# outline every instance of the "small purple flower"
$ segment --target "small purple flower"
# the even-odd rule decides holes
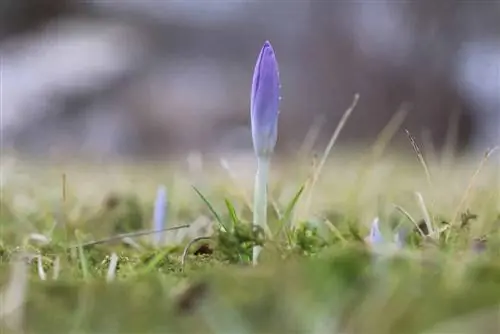
[[[387,243],[380,229],[379,224],[380,222],[377,216],[372,222],[369,235],[365,239],[366,242],[373,247],[381,246]],[[403,248],[404,244],[404,240],[407,234],[407,228],[401,227],[394,233],[394,237],[393,242],[396,246],[399,249]]]
[[[278,112],[280,96],[280,86],[278,66],[274,51],[269,41],[266,41],[263,46],[258,57],[254,72],[251,93],[251,123],[253,144],[256,155],[268,157],[274,150],[277,139],[277,134]]]
[[[165,220],[167,208],[167,191],[164,185],[160,185],[157,190],[157,192],[154,209],[153,218],[153,230],[158,231],[164,229],[165,224]],[[162,239],[162,233],[156,233],[153,235],[154,243],[158,245]]]
[[[384,238],[380,230],[379,223],[379,219],[377,216],[372,222],[370,230],[370,234],[366,237],[366,241],[371,245],[376,245],[383,244],[384,242]]]

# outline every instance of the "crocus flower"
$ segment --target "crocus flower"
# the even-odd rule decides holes
[[[263,46],[258,57],[254,70],[251,94],[251,123],[253,144],[255,152],[257,156],[269,156],[274,150],[277,139],[277,134],[278,112],[280,96],[280,86],[278,66],[274,51],[269,41],[266,41]]]
[[[370,228],[370,232],[368,236],[364,239],[371,245],[375,245],[384,243],[384,239],[379,226],[379,219],[378,217],[373,220]]]
[[[255,179],[253,221],[254,226],[259,226],[267,230],[267,189],[270,161],[277,139],[278,108],[280,99],[279,92],[280,88],[278,66],[273,48],[267,40],[263,46],[258,57],[254,72],[251,93],[251,124],[253,144],[257,160],[257,170]],[[257,265],[257,259],[261,250],[259,246],[253,247],[253,263]]]
[[[380,230],[379,224],[380,222],[377,216],[372,222],[369,235],[364,239],[368,244],[373,247],[377,247],[389,244],[392,242],[387,242]],[[394,235],[393,244],[399,249],[403,248],[403,244],[408,230],[403,227],[398,229]]]
[[[166,213],[167,209],[167,194],[165,186],[160,185],[158,188],[155,203],[153,217],[153,230],[158,231],[164,229]],[[154,243],[158,245],[160,243],[162,234],[159,232],[153,235]]]

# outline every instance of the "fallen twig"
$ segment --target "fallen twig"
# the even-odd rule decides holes
[[[208,236],[201,236],[193,239],[188,243],[184,249],[181,260],[181,270],[184,271],[185,261],[187,257],[188,252],[190,247],[195,243],[202,240],[211,240],[212,238]]]
[[[168,231],[176,230],[190,227],[190,225],[182,225],[174,227],[165,228],[160,230],[151,230],[135,232],[119,234],[111,237],[106,238],[81,244],[73,245],[67,248],[86,247],[104,243],[113,241],[127,238],[131,238],[141,236],[157,233]]]

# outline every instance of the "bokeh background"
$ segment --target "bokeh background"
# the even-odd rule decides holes
[[[500,142],[500,2],[443,0],[395,1],[384,0],[344,1],[162,0],[1,0],[0,5],[1,107],[2,148],[4,152],[16,152],[37,157],[85,157],[97,159],[163,157],[173,154],[239,152],[251,150],[249,123],[249,101],[252,73],[258,52],[266,38],[273,43],[280,65],[283,97],[280,114],[278,152],[285,154],[295,152],[311,129],[318,132],[316,147],[323,148],[355,93],[361,94],[357,107],[342,133],[338,144],[360,147],[371,143],[396,112],[404,109],[408,114],[401,126],[410,130],[417,139],[441,149],[455,128],[457,135],[455,148],[461,152],[480,152]],[[393,142],[394,146],[410,147],[401,130]]]

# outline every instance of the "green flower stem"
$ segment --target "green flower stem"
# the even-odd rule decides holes
[[[257,169],[255,181],[254,196],[253,223],[256,226],[260,226],[267,232],[268,229],[267,224],[267,188],[269,171],[270,163],[270,156],[261,156],[257,158]],[[261,249],[260,245],[253,248],[253,264],[256,265]]]

